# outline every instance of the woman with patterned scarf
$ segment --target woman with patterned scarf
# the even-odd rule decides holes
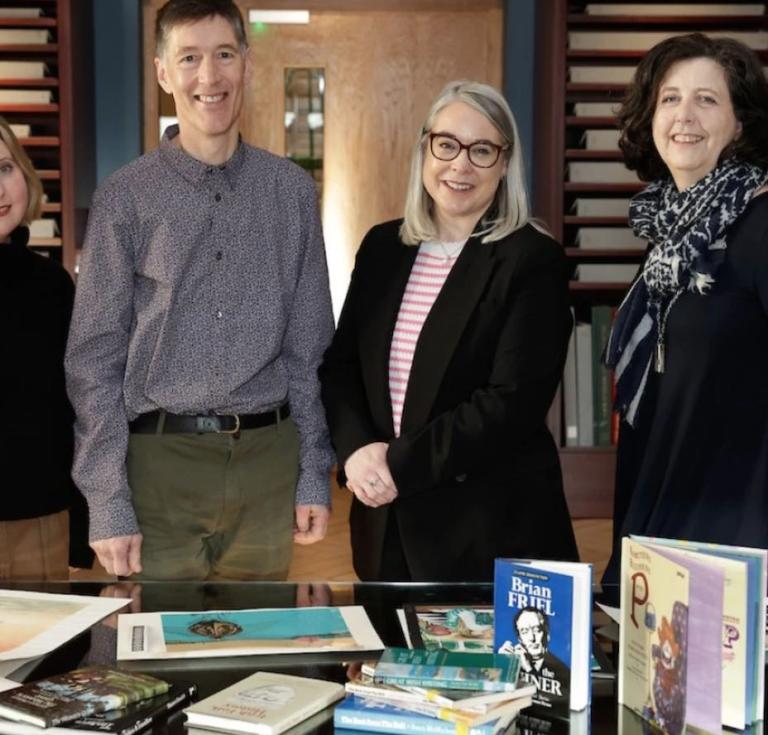
[[[616,371],[616,407],[622,418],[617,458],[613,556],[603,581],[617,580],[621,537],[630,533],[768,548],[768,194],[768,83],[756,54],[735,40],[692,34],[667,39],[650,50],[640,63],[618,114],[625,165],[651,184],[630,203],[629,220],[635,234],[650,243],[644,264],[618,311],[605,354],[606,364]]]

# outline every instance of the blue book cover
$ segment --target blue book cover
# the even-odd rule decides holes
[[[338,729],[357,730],[371,732],[396,733],[412,733],[416,735],[456,735],[457,731],[456,723],[413,713],[388,703],[351,696],[336,705],[334,713],[334,727]],[[466,731],[467,735],[493,735],[495,722],[490,722],[473,727]]]
[[[497,559],[495,565],[494,604],[495,617],[494,648],[498,653],[516,653],[521,659],[520,680],[536,685],[534,703],[555,713],[567,715],[569,709],[580,710],[590,702],[591,627],[591,566],[583,564]]]

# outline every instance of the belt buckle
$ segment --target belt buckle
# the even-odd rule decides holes
[[[221,434],[228,434],[232,435],[239,434],[240,430],[240,421],[239,414],[217,414],[217,416],[221,417],[232,416],[235,420],[235,426],[232,430],[219,429],[215,432]]]

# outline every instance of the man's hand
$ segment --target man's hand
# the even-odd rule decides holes
[[[296,505],[295,510],[294,543],[304,545],[309,545],[318,542],[324,538],[327,530],[328,522],[330,515],[330,509],[321,505]]]
[[[374,442],[358,449],[348,458],[344,466],[344,471],[347,478],[347,486],[362,503],[371,507],[378,507],[392,502],[397,497],[398,492],[388,466],[386,459],[388,445],[384,442]]]
[[[109,574],[120,576],[128,576],[142,571],[141,558],[141,547],[143,538],[141,534],[136,534],[125,536],[119,536],[95,541],[90,544],[97,556],[99,561]]]

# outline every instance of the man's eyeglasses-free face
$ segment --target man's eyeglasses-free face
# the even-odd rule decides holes
[[[467,150],[469,160],[471,164],[479,168],[491,168],[496,164],[502,152],[510,149],[509,145],[501,146],[485,140],[477,141],[467,144],[462,143],[452,135],[445,133],[434,133],[426,130],[430,143],[430,151],[435,158],[444,161],[451,161],[458,157],[463,149]]]

